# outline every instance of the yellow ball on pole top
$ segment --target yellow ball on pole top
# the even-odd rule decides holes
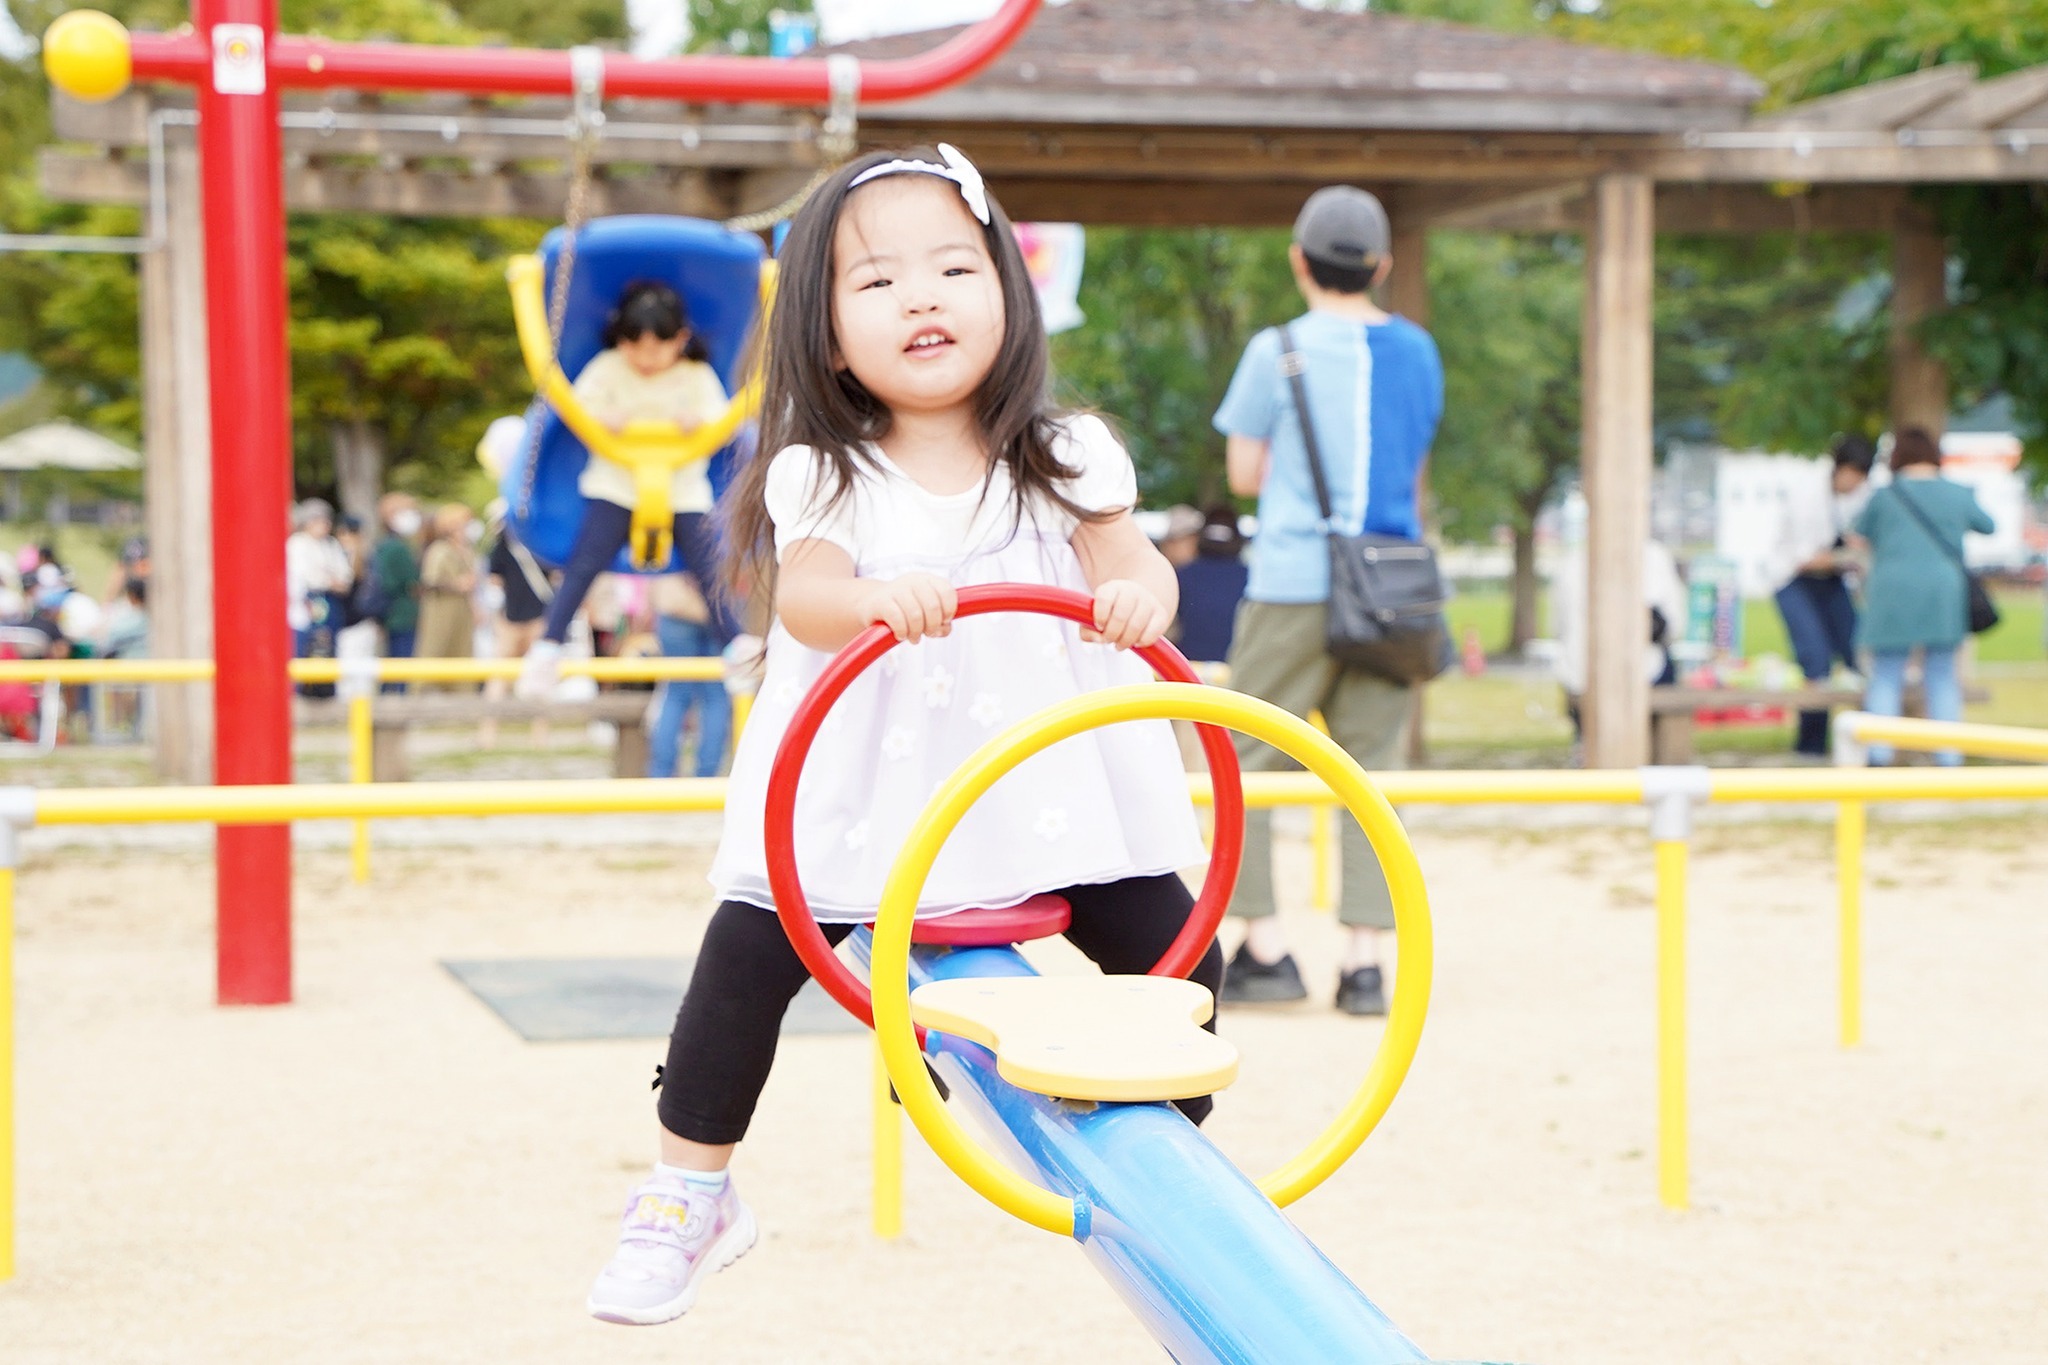
[[[130,84],[132,69],[129,35],[124,26],[112,16],[96,10],[75,10],[62,15],[51,24],[45,33],[42,50],[44,69],[54,85],[69,96],[87,102],[103,102],[121,94]]]

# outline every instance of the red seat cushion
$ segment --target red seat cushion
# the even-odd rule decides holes
[[[1055,895],[1041,894],[1016,905],[999,909],[969,909],[916,922],[912,939],[917,944],[959,946],[1003,946],[1062,934],[1071,921],[1071,910],[1067,901]]]

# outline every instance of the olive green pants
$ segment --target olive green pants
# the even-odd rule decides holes
[[[1406,730],[1413,710],[1413,689],[1334,662],[1324,651],[1326,605],[1246,602],[1239,605],[1228,663],[1232,688],[1268,701],[1302,718],[1320,710],[1334,740],[1370,772],[1404,767]],[[1391,894],[1369,841],[1353,819],[1340,811],[1341,891],[1337,916],[1347,926],[1393,929]],[[1253,919],[1275,914],[1270,810],[1248,811],[1243,867],[1229,913]],[[1240,734],[1235,737],[1240,763],[1246,771],[1298,770],[1300,765],[1267,744]]]

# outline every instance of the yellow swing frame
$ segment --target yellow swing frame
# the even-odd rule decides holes
[[[506,270],[518,340],[529,373],[537,391],[593,456],[617,464],[631,475],[636,493],[628,545],[633,565],[640,570],[657,571],[667,565],[673,550],[671,485],[676,472],[694,461],[705,459],[729,443],[737,429],[759,410],[762,366],[729,401],[722,415],[688,430],[669,422],[635,421],[616,431],[596,419],[580,402],[560,365],[551,339],[544,296],[544,266],[538,255],[526,254],[511,259]],[[765,324],[775,296],[776,264],[771,258],[761,263],[757,330]]]

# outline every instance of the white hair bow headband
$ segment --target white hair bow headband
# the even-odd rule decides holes
[[[849,191],[873,180],[893,175],[909,173],[931,175],[955,183],[972,215],[986,227],[992,222],[985,185],[979,170],[952,145],[941,142],[936,148],[945,165],[923,160],[898,159],[872,167],[854,178],[848,187]]]

